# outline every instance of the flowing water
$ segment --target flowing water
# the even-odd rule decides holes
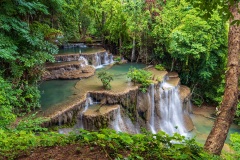
[[[182,135],[186,134],[183,117],[182,103],[178,92],[178,86],[172,86],[169,84],[165,82],[163,83],[162,84],[162,88],[160,88],[160,112],[159,114],[161,115],[160,126],[161,130],[162,130],[171,135],[176,132]]]
[[[79,47],[63,48],[59,49],[58,55],[59,54],[78,54],[85,53],[83,54],[97,52],[102,50],[102,48],[100,47],[91,47],[81,46],[83,47]]]

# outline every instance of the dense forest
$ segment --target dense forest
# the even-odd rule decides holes
[[[221,4],[209,12],[186,0],[70,0],[10,0],[0,0],[0,70],[0,139],[5,141],[0,143],[0,150],[5,158],[11,157],[11,148],[14,144],[16,139],[23,145],[15,149],[12,158],[17,155],[17,150],[25,150],[37,146],[47,146],[70,143],[83,139],[94,145],[94,141],[100,145],[110,145],[118,144],[119,150],[123,150],[123,146],[132,145],[136,141],[141,139],[145,143],[150,140],[154,145],[158,145],[154,138],[138,137],[127,135],[119,138],[118,142],[105,142],[103,138],[97,141],[98,133],[85,133],[91,137],[88,141],[81,132],[80,136],[75,135],[69,138],[55,133],[46,132],[47,128],[40,128],[43,119],[23,118],[40,108],[40,92],[38,87],[42,75],[45,70],[44,66],[45,62],[54,62],[54,54],[58,54],[58,48],[70,42],[81,42],[92,43],[100,40],[104,48],[115,55],[123,57],[130,62],[141,62],[151,66],[159,64],[168,71],[174,71],[178,73],[182,84],[189,86],[191,90],[193,104],[199,106],[207,104],[220,108],[224,93],[225,79],[225,74],[229,68],[227,67],[228,53],[228,36],[230,24]],[[195,142],[187,141],[184,152],[189,153],[190,158],[194,159],[201,155],[196,155],[200,148],[190,148],[198,146]],[[233,139],[235,146],[235,156],[239,158],[240,136],[236,135]],[[234,119],[236,125],[240,120],[240,102]],[[134,153],[133,160],[138,154],[142,157],[145,153],[136,149],[131,153]],[[181,147],[174,146],[172,152],[179,151]],[[162,158],[176,159],[168,150],[169,157]],[[166,143],[170,143],[171,139],[166,139]],[[123,138],[132,139],[124,142]],[[46,139],[56,138],[50,142]],[[22,136],[26,141],[17,138]],[[42,141],[37,138],[46,138]],[[107,136],[105,132],[100,134]],[[174,138],[179,140],[179,136]],[[111,135],[115,136],[116,132]]]

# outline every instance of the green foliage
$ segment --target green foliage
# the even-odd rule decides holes
[[[100,79],[102,83],[104,88],[108,90],[112,89],[111,88],[110,82],[113,81],[113,76],[107,72],[105,71],[100,71],[98,74],[98,78]]]
[[[235,134],[231,134],[230,138],[231,142],[231,144],[230,144],[234,150],[235,151],[235,155],[234,153],[236,159],[239,159],[240,157],[240,134],[238,133],[233,133]]]
[[[133,81],[135,85],[136,83],[141,84],[140,90],[145,93],[147,90],[147,89],[152,82],[152,73],[148,71],[142,69],[130,68],[127,74],[127,77],[131,79],[132,83]]]
[[[32,25],[33,21],[30,21],[30,16],[34,19],[38,19],[37,16],[48,14],[47,7],[39,2],[29,2],[17,0],[13,1],[5,1],[1,3],[0,20],[0,24],[4,24],[0,28],[0,37],[1,42],[0,47],[0,61],[1,63],[0,68],[1,72],[0,75],[3,80],[12,86],[7,85],[3,85],[1,89],[8,91],[10,87],[12,90],[8,95],[8,92],[3,100],[7,102],[0,102],[3,103],[8,104],[9,108],[13,113],[28,112],[33,109],[39,107],[39,101],[40,95],[37,87],[37,83],[40,79],[41,75],[43,71],[43,64],[47,61],[53,61],[53,57],[51,54],[57,53],[57,47],[50,43],[44,39],[45,30],[41,29],[47,26],[46,24],[36,22]],[[17,100],[13,99],[14,95]]]
[[[156,66],[155,64],[155,69],[162,71],[165,71],[166,70],[164,66],[161,64],[157,64]]]
[[[116,58],[115,56],[114,61],[119,62],[121,61],[121,57],[119,56],[117,57]]]
[[[47,131],[47,128],[45,128],[41,127],[41,123],[42,124],[47,120],[41,117],[38,117],[37,119],[36,114],[30,114],[32,115],[23,118],[18,124],[15,129],[20,131],[23,130],[29,132],[38,132]]]
[[[90,45],[93,41],[91,37],[87,37],[85,40],[86,43],[90,43]]]
[[[206,102],[210,102],[219,103],[223,94],[224,79],[224,75],[226,63],[227,45],[227,32],[228,32],[226,23],[218,12],[214,11],[212,16],[207,20],[200,17],[205,13],[195,8],[185,1],[183,0],[177,2],[173,1],[169,1],[163,9],[158,19],[159,24],[156,24],[152,34],[157,38],[156,43],[158,46],[154,49],[165,66],[172,66],[172,69],[178,72],[181,79],[181,83],[190,86],[194,89],[194,93],[198,99],[197,101],[202,100]]]
[[[99,132],[92,132],[81,130],[78,138],[82,143],[86,143],[86,142],[90,145],[97,145],[103,148],[103,149],[108,156],[112,158],[116,158],[120,159],[123,158],[122,151],[128,152],[128,156],[124,159],[204,159],[213,158],[213,157],[205,153],[201,147],[197,145],[194,139],[186,139],[182,136],[175,134],[174,136],[170,136],[163,132],[160,132],[156,134],[152,134],[148,132],[141,134],[137,134],[133,135],[125,133],[115,133],[117,132],[112,130],[104,129]]]
[[[95,146],[101,147],[108,157],[112,159],[121,159],[125,157],[125,159],[214,159],[214,157],[204,152],[202,147],[198,146],[194,139],[186,139],[178,134],[170,136],[163,132],[160,132],[156,134],[152,134],[146,131],[141,134],[136,134],[134,135],[126,133],[117,133],[116,131],[108,129],[103,129],[98,132],[91,132],[82,130],[78,133],[72,133],[69,135],[65,135],[52,132],[45,133],[43,132],[38,133],[38,135],[28,131],[21,130],[13,132],[0,129],[0,156],[7,159],[14,159],[20,155],[27,154],[33,149],[40,146],[44,147],[60,145],[64,145],[70,143],[78,143],[81,145],[87,145],[91,148]],[[80,150],[79,148],[76,149]]]
[[[12,102],[16,102],[17,100],[16,95],[17,97],[17,91],[12,90],[11,85],[11,84],[5,81],[4,81],[2,77],[0,77],[0,129],[6,129],[10,123],[14,121],[16,117],[13,112],[13,106],[11,104]]]
[[[30,152],[32,148],[40,146],[46,147],[49,146],[59,145],[63,145],[67,143],[72,142],[72,138],[71,137],[67,137],[64,135],[52,132],[46,133],[41,133],[37,135],[31,132],[22,130],[16,131],[8,131],[0,129],[0,157],[2,158],[9,159],[13,159],[17,157],[18,155],[22,155]]]

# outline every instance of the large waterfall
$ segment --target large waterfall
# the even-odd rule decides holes
[[[171,135],[178,133],[182,135],[188,135],[184,120],[184,115],[189,109],[183,109],[183,103],[180,97],[179,90],[179,85],[174,86],[164,81],[161,83],[155,84],[151,84],[148,89],[147,93],[138,93],[138,100],[142,102],[136,104],[136,110],[133,112],[129,112],[128,107],[130,107],[126,96],[126,106],[124,107],[121,105],[104,105],[97,109],[94,109],[94,106],[90,108],[88,107],[93,104],[92,100],[89,96],[85,103],[85,107],[83,108],[81,113],[78,117],[79,122],[78,126],[81,128],[97,130],[99,126],[100,127],[109,127],[119,132],[139,133],[141,127],[145,127],[154,134],[161,130]],[[139,112],[140,110],[144,110],[144,113]]]
[[[161,112],[159,114],[161,118],[160,123],[160,129],[164,131],[169,134],[178,133],[182,134],[182,135],[186,133],[184,123],[183,116],[183,112],[182,103],[179,94],[178,90],[178,86],[175,86],[175,87],[165,82],[161,84],[160,91],[160,105],[157,107],[161,108],[157,111]]]

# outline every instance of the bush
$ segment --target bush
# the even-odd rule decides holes
[[[147,87],[152,83],[152,73],[142,69],[130,68],[128,73],[127,75],[129,79],[130,77],[132,82],[133,80],[134,84],[138,83],[141,84],[140,90],[145,93],[147,91]]]
[[[89,44],[93,43],[93,41],[91,37],[87,37],[85,40],[86,43],[91,43]]]
[[[156,66],[155,64],[155,69],[162,71],[165,71],[166,70],[164,66],[161,64],[157,64]]]
[[[108,90],[112,89],[111,88],[110,82],[113,81],[113,76],[107,72],[106,71],[102,71],[98,73],[98,77],[101,81],[103,85],[104,88]]]

